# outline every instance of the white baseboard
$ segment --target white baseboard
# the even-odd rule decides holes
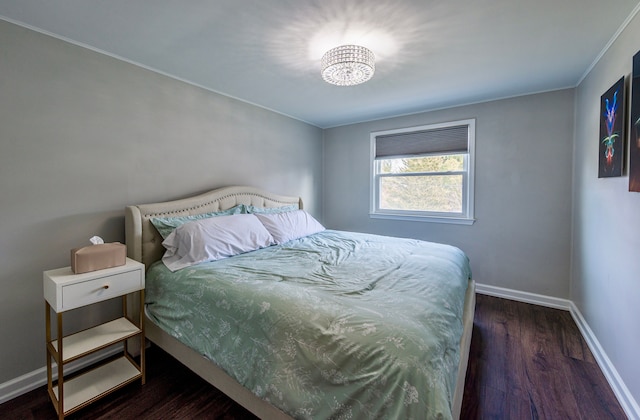
[[[629,419],[634,420],[640,420],[640,407],[627,387],[586,321],[577,307],[572,301],[543,295],[509,289],[488,285],[476,284],[476,292],[482,294],[548,307],[565,310],[570,312],[588,346],[593,354],[600,368]]]
[[[476,292],[481,294],[504,298],[521,302],[535,304],[541,306],[570,311],[572,302],[566,299],[562,299],[543,295],[520,291],[495,286],[480,284],[476,284]]]
[[[47,372],[46,367],[43,367],[4,383],[0,384],[0,404],[45,385],[47,382]],[[86,367],[122,351],[122,347],[116,347],[114,348],[108,348],[97,352],[91,355],[65,365],[65,375]],[[53,374],[54,380],[57,379],[57,366],[54,361],[53,366]]]

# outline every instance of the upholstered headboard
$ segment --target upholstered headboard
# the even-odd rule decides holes
[[[232,186],[214,190],[188,198],[158,203],[129,206],[125,207],[125,234],[128,257],[143,263],[147,268],[154,262],[161,259],[164,253],[163,239],[149,220],[154,217],[165,217],[193,215],[210,212],[225,210],[240,204],[251,205],[258,207],[280,207],[296,205],[302,210],[303,206],[302,198],[277,195],[254,187],[242,186]]]

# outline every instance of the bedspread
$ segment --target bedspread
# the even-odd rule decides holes
[[[328,230],[307,237],[240,255],[171,272],[159,261],[148,270],[146,281],[146,300],[148,316],[166,332],[212,361],[252,392],[295,418],[400,418],[404,419],[451,418],[451,406],[458,366],[464,297],[471,273],[466,255],[456,247],[415,240]]]

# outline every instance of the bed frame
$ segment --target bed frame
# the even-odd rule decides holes
[[[232,186],[218,189],[188,198],[159,203],[130,206],[125,207],[125,225],[127,256],[142,263],[148,268],[152,263],[161,259],[164,252],[162,238],[150,222],[151,217],[164,217],[192,215],[228,209],[240,204],[251,205],[258,207],[281,207],[295,205],[302,209],[303,205],[301,197],[282,196],[251,187],[243,186]],[[163,331],[147,318],[145,324],[146,338],[170,354],[201,377],[258,417],[264,419],[291,419],[290,416],[256,396],[207,359]],[[460,360],[452,409],[453,418],[459,418],[462,403],[475,306],[475,283],[470,280],[466,295],[463,319],[464,329],[460,345]]]

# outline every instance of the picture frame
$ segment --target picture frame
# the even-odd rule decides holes
[[[634,192],[640,192],[640,50],[633,56],[633,64],[631,86],[632,90],[631,95],[630,126],[629,141],[629,191]]]
[[[600,105],[599,157],[599,165],[598,178],[611,177],[618,177],[622,176],[624,158],[625,92],[625,77],[623,76],[601,96]]]

